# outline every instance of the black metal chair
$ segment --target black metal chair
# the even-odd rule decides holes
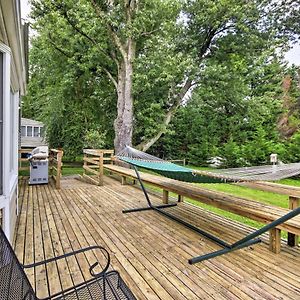
[[[0,300],[39,300],[27,277],[24,268],[29,268],[39,266],[84,252],[94,250],[101,250],[107,259],[106,264],[102,271],[96,274],[94,270],[100,264],[96,262],[90,266],[89,270],[92,278],[87,281],[69,288],[58,293],[43,299],[66,299],[64,300],[99,299],[109,300],[118,299],[122,300],[129,299],[136,299],[124,282],[117,271],[108,271],[110,260],[109,254],[104,248],[97,246],[93,246],[82,249],[53,258],[33,264],[24,266],[18,260],[12,248],[3,231],[0,226]]]

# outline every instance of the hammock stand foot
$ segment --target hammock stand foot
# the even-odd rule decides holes
[[[197,263],[219,256],[235,251],[252,245],[256,244],[261,242],[261,239],[253,239],[233,248],[231,247],[226,247],[223,249],[213,252],[206,254],[200,256],[194,257],[188,260],[188,263],[192,265],[193,264]]]
[[[143,211],[151,210],[160,209],[171,207],[177,206],[176,202],[171,204],[161,205],[157,206],[153,206],[138,208],[131,209],[127,209],[122,211],[123,213],[127,213]]]

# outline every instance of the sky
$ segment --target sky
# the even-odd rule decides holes
[[[290,65],[293,64],[300,66],[300,43],[299,43],[293,47],[290,51],[288,51],[285,57],[287,61],[288,61]],[[30,12],[30,8],[29,1],[27,0],[20,0],[21,4],[21,10],[22,18],[27,19]]]

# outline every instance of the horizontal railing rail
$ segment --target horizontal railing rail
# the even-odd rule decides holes
[[[83,178],[84,178],[88,181],[96,185],[102,186],[103,184],[103,175],[104,177],[103,165],[106,163],[112,163],[113,159],[112,158],[114,154],[114,150],[98,149],[84,149],[83,152],[84,156],[83,157]]]

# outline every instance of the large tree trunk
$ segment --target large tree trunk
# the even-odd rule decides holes
[[[116,153],[118,153],[125,148],[125,146],[132,146],[133,122],[133,107],[132,84],[133,66],[133,62],[135,55],[135,46],[133,41],[130,38],[128,41],[127,56],[121,63],[119,67],[118,74],[117,97],[118,95],[117,104],[117,116],[114,122],[115,137],[114,141],[114,145]]]
[[[115,62],[118,70],[118,76],[117,81],[107,69],[104,69],[110,80],[114,83],[117,93],[117,116],[114,122],[114,127],[115,135],[114,144],[115,152],[118,153],[127,145],[132,146],[133,120],[133,105],[132,86],[133,66],[133,62],[135,58],[136,44],[134,37],[130,34],[127,38],[123,39],[113,24],[109,21],[106,25],[111,41],[117,49],[112,50],[111,57]],[[126,19],[125,24],[129,31],[132,29],[132,21],[139,8],[139,0],[124,0],[123,5],[123,11]],[[107,12],[102,9],[101,5],[95,0],[91,0],[94,8],[99,18],[106,19],[107,15]],[[108,0],[108,13],[111,13],[116,9],[117,5],[112,0]]]

